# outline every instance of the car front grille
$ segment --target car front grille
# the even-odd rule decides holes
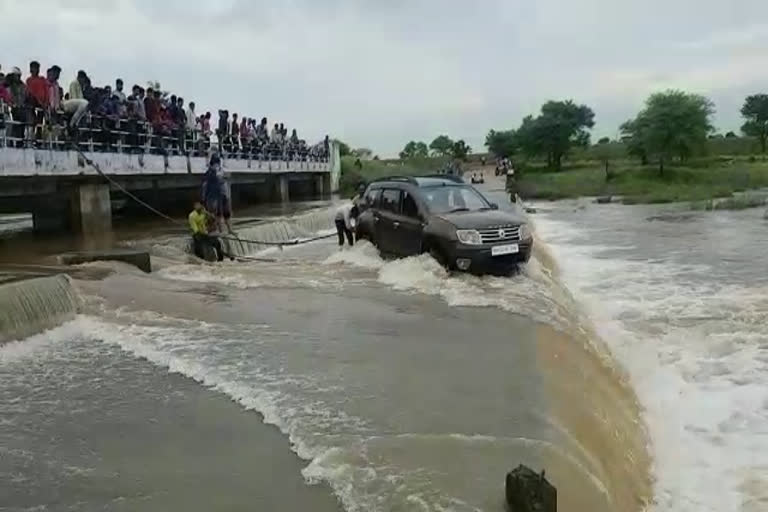
[[[483,244],[494,244],[504,242],[512,242],[520,240],[520,227],[515,225],[509,225],[505,226],[501,226],[490,228],[478,229]]]

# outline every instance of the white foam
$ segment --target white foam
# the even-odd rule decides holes
[[[56,345],[71,339],[81,334],[82,330],[82,324],[79,318],[22,340],[12,341],[6,344],[0,345],[0,364],[22,361],[34,357]]]
[[[343,263],[352,265],[361,268],[375,270],[384,266],[385,262],[381,257],[377,249],[373,245],[366,241],[360,241],[353,247],[343,247],[328,257],[323,263],[329,265]]]
[[[703,265],[681,265],[669,262],[626,260],[597,257],[606,247],[572,244],[571,235],[580,230],[577,225],[538,217],[538,230],[550,245],[561,269],[564,281],[587,308],[601,337],[628,371],[645,410],[645,418],[652,436],[656,478],[656,510],[664,512],[718,511],[768,510],[768,374],[768,287],[757,285],[751,288],[722,284],[710,276],[712,270]]]

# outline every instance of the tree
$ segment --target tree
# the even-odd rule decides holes
[[[504,158],[513,156],[517,150],[516,130],[496,131],[491,129],[486,136],[485,145],[491,153],[498,157]]]
[[[629,155],[640,159],[642,165],[648,165],[648,154],[646,150],[644,139],[644,131],[645,125],[642,123],[646,120],[638,118],[627,121],[620,126],[621,139],[627,149]]]
[[[548,164],[558,171],[562,169],[562,159],[574,145],[584,146],[589,144],[590,137],[588,130],[594,126],[594,113],[587,105],[577,105],[572,101],[550,101],[541,106],[541,113],[537,118],[526,117],[517,133],[518,143],[525,153],[532,156],[546,154]]]
[[[644,108],[635,119],[623,125],[623,129],[629,129],[633,146],[639,147],[648,155],[656,155],[659,163],[659,173],[663,175],[665,162],[676,156],[683,162],[697,151],[706,147],[707,136],[714,130],[710,119],[714,112],[714,106],[711,100],[700,95],[687,93],[677,90],[669,90],[664,92],[652,94],[646,101]]]
[[[746,135],[756,137],[760,143],[761,153],[765,156],[768,137],[768,94],[756,94],[747,97],[741,111],[742,116],[747,120],[740,130]]]
[[[466,144],[464,140],[457,140],[453,145],[452,152],[452,156],[457,159],[466,160],[467,156],[472,152],[471,147]]]
[[[725,134],[725,138],[736,138],[737,136],[733,131],[729,131]]]
[[[454,142],[451,138],[446,135],[440,135],[433,140],[430,144],[428,149],[432,150],[433,154],[439,156],[449,156],[453,153]]]
[[[429,150],[425,142],[418,141],[411,141],[406,144],[404,148],[399,155],[401,159],[418,158],[425,158],[429,156]]]
[[[546,153],[545,146],[543,142],[546,128],[539,118],[535,118],[529,115],[524,118],[520,127],[516,130],[515,137],[516,144],[526,156],[531,157],[541,156]],[[548,165],[551,165],[551,159],[548,154]]]
[[[348,156],[351,154],[351,149],[349,145],[337,139],[333,140],[338,144],[339,148],[339,153],[341,157]]]
[[[604,145],[610,143],[610,138],[608,137],[603,137],[599,139],[597,143],[600,145]]]
[[[371,160],[373,155],[373,151],[368,148],[358,148],[351,151],[351,155],[362,160]]]
[[[613,178],[613,174],[610,169],[610,164],[612,153],[610,145],[606,142],[600,143],[599,141],[598,144],[595,148],[595,153],[598,159],[603,163],[604,167],[605,177],[605,181],[608,182]]]

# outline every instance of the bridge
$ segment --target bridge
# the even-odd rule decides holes
[[[207,157],[194,154],[153,154],[145,152],[107,152],[87,150],[82,153],[95,163],[110,180],[103,178],[78,151],[49,148],[15,147],[0,144],[0,213],[32,213],[35,231],[69,230],[84,233],[105,231],[111,229],[113,208],[129,210],[138,206],[119,189],[124,188],[160,210],[177,211],[190,208],[193,201],[199,198],[202,178],[206,169]],[[232,200],[235,207],[262,202],[325,197],[337,191],[340,173],[339,147],[331,142],[329,156],[322,158],[303,157],[296,159],[253,158],[243,154],[221,159],[232,190]]]

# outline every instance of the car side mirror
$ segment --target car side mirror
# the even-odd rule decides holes
[[[493,210],[498,210],[499,208],[498,204],[496,203],[490,203],[490,208]]]

